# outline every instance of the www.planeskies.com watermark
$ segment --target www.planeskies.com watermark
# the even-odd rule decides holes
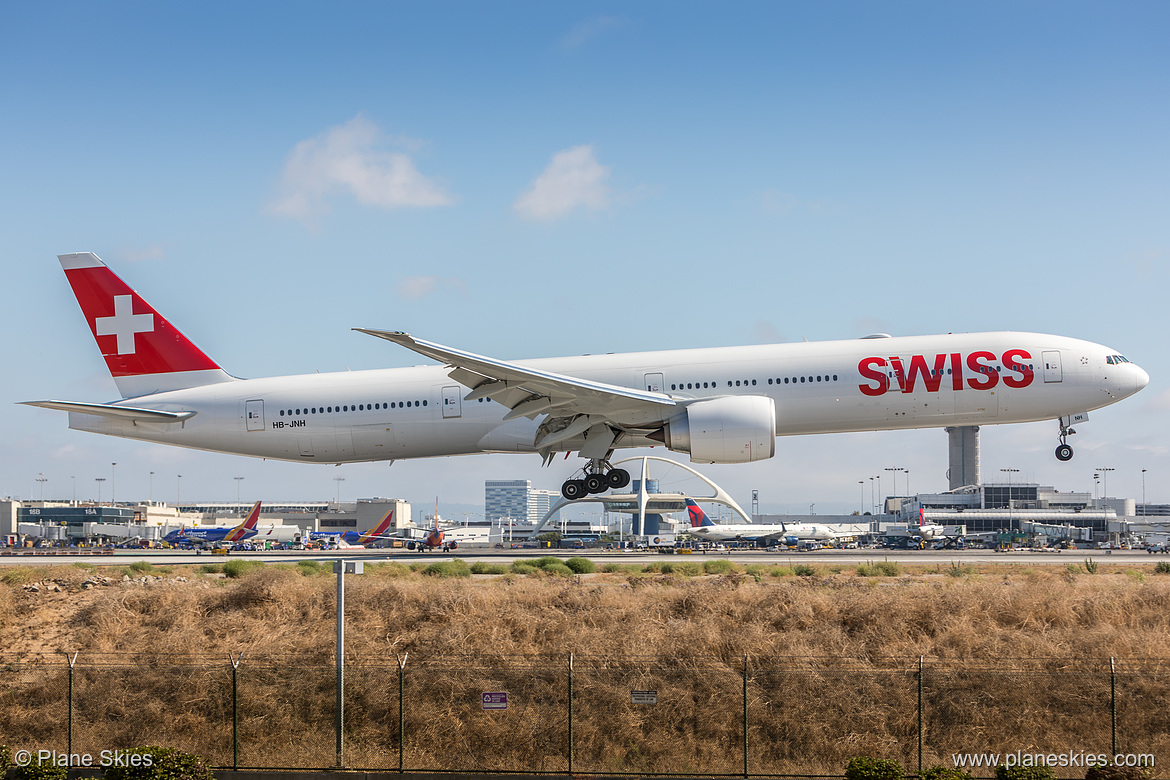
[[[1156,759],[1152,753],[1120,753],[1112,755],[1081,750],[1071,750],[1059,753],[1034,753],[1021,750],[1007,753],[963,753],[951,755],[952,764],[958,768],[994,768],[1002,765],[1008,767],[1086,768],[1107,766],[1128,767],[1143,767],[1154,768]]]

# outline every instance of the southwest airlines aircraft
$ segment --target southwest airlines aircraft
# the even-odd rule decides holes
[[[188,528],[184,527],[177,531],[173,531],[163,536],[163,541],[174,544],[186,541],[199,544],[222,542],[239,542],[256,536],[257,532],[256,528],[260,513],[261,502],[257,501],[244,520],[239,524],[233,527],[208,527]]]
[[[1148,374],[1112,348],[1072,338],[1032,333],[1002,332],[893,337],[881,334],[863,339],[503,361],[424,341],[401,332],[355,329],[407,348],[442,365],[250,379],[233,378],[194,345],[91,252],[58,256],[122,399],[104,403],[45,400],[25,403],[68,412],[72,429],[220,452],[283,460],[343,463],[495,452],[539,453],[548,462],[559,452],[575,452],[585,459],[584,478],[565,481],[561,493],[570,499],[628,485],[630,474],[609,464],[615,449],[662,445],[699,463],[742,463],[772,458],[776,436],[1056,420],[1059,424],[1059,460],[1073,457],[1065,438],[1088,412],[1122,400],[1148,385]]]

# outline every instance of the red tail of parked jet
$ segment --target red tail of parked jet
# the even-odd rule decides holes
[[[223,541],[230,542],[240,541],[251,535],[249,532],[254,532],[260,515],[261,502],[257,501],[252,508],[244,521],[234,528],[229,531],[224,537]]]
[[[713,526],[714,524],[698,504],[693,500],[688,498],[684,501],[688,511],[691,526],[696,528],[709,526]]]
[[[363,533],[356,539],[356,543],[363,546],[385,536],[393,525],[394,510],[390,510],[375,527]]]

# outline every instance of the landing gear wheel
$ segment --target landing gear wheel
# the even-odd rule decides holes
[[[586,494],[586,486],[584,480],[567,480],[562,485],[561,492],[563,497],[570,501],[574,501],[582,497]]]
[[[621,469],[613,469],[605,476],[609,487],[615,489],[620,489],[629,485],[631,481],[631,477],[628,471]]]
[[[584,481],[585,488],[588,493],[593,494],[602,493],[608,489],[608,484],[606,476],[594,473],[587,475]]]
[[[1059,461],[1066,462],[1072,459],[1073,455],[1073,449],[1070,445],[1063,443],[1056,448],[1055,453],[1056,457]]]

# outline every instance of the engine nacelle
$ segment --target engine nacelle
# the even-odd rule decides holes
[[[689,453],[691,462],[724,464],[749,462],[769,459],[775,454],[776,420],[774,399],[762,396],[727,396],[689,404],[683,413],[671,419],[659,433],[654,434],[650,438],[663,442],[670,450]]]

